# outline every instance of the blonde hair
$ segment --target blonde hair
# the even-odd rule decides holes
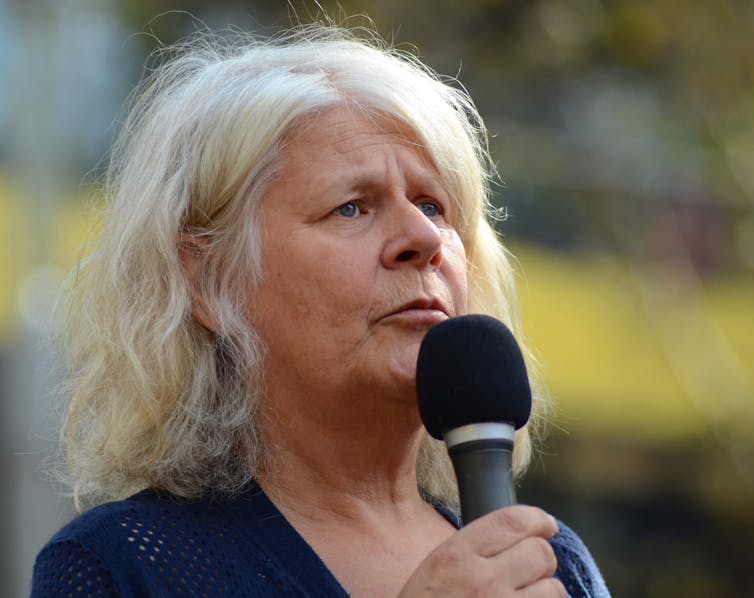
[[[492,214],[489,185],[493,171],[482,121],[467,93],[438,77],[413,56],[388,47],[374,35],[320,26],[303,28],[272,40],[219,41],[205,34],[172,48],[173,55],[142,82],[113,151],[104,190],[108,206],[99,245],[71,277],[61,340],[67,357],[69,407],[64,424],[63,444],[77,508],[126,496],[147,486],[191,499],[207,492],[232,496],[249,482],[265,453],[255,421],[255,405],[263,387],[262,364],[265,349],[243,315],[248,284],[259,278],[258,205],[279,165],[280,147],[286,133],[307,117],[330,106],[347,104],[395,118],[409,126],[429,153],[444,184],[457,201],[456,227],[468,253],[469,310],[501,318],[521,339],[511,262],[488,219]],[[444,500],[455,503],[457,490],[443,445],[426,437],[417,460],[417,476],[424,489]],[[187,235],[202,242],[199,289],[191,289],[180,256],[196,244],[181,244]],[[513,467],[520,473],[529,461],[531,446],[528,428],[518,431]],[[214,322],[212,334],[192,318],[191,292],[198,292]],[[541,422],[545,403],[536,385],[531,426]]]

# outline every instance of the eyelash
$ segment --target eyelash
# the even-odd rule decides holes
[[[357,201],[349,201],[339,206],[333,210],[333,214],[341,216],[345,218],[353,218],[361,215],[365,212]],[[429,218],[431,218],[442,215],[444,212],[442,205],[438,202],[432,201],[421,201],[416,203],[416,206]],[[349,215],[343,213],[343,209],[351,207],[356,209],[357,213]],[[437,212],[433,214],[427,214],[423,207],[424,206],[432,206]]]
[[[419,209],[428,217],[434,217],[439,216],[443,214],[443,210],[441,205],[437,202],[433,201],[423,201],[416,204]],[[422,208],[424,206],[428,206],[428,205],[432,206],[436,211],[436,213],[430,215],[425,212]]]
[[[357,215],[362,215],[363,211],[358,202],[354,201],[349,201],[339,206],[333,210],[333,214],[341,216],[345,218],[351,218]],[[348,207],[353,206],[358,212],[358,214],[351,216],[342,213],[343,209]]]

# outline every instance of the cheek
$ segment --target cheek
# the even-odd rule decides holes
[[[373,288],[373,271],[370,265],[358,251],[352,249],[349,251],[341,250],[322,251],[312,260],[308,262],[307,271],[301,276],[302,286],[307,285],[313,301],[324,303],[338,310],[355,310],[367,303]]]
[[[465,313],[467,308],[468,295],[467,282],[467,265],[465,249],[460,239],[455,231],[448,231],[444,232],[443,247],[444,256],[442,269],[447,281],[448,287],[454,299],[457,315]]]
[[[364,307],[368,302],[368,269],[350,254],[310,247],[306,250],[294,252],[280,252],[263,278],[259,293],[266,313],[276,313],[280,317],[307,321],[314,325],[319,324],[330,325],[337,324],[340,318]]]

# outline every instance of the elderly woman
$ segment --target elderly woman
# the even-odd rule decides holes
[[[572,531],[538,508],[518,506],[498,510],[458,530],[456,487],[445,451],[423,431],[416,404],[415,375],[418,348],[427,329],[446,318],[470,312],[492,314],[517,330],[513,277],[506,255],[488,222],[490,169],[482,122],[468,96],[441,81],[414,58],[340,30],[316,28],[271,41],[224,44],[194,39],[146,80],[115,147],[106,189],[110,203],[98,248],[73,276],[66,322],[70,398],[64,440],[77,507],[90,509],[61,530],[38,555],[32,595],[361,596],[519,596],[606,595],[604,584],[586,548]],[[514,465],[519,473],[529,460],[529,431],[518,431]],[[535,396],[533,424],[541,420],[543,400]]]

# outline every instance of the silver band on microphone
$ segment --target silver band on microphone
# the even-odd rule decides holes
[[[448,448],[467,442],[483,440],[507,440],[513,443],[515,431],[514,425],[505,423],[493,422],[479,423],[465,425],[449,430],[444,434],[443,438]]]

